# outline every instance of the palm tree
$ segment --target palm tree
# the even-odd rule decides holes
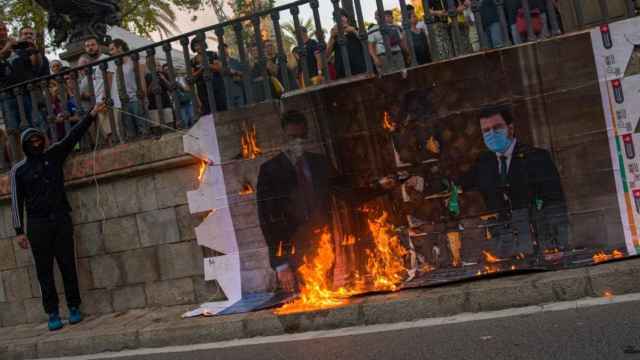
[[[169,37],[174,34],[180,32],[179,28],[176,24],[176,14],[172,6],[171,1],[163,0],[143,0],[139,1],[122,1],[123,11],[123,24],[126,24],[129,29],[141,35],[150,36],[150,29],[157,31],[162,38]]]
[[[283,38],[283,43],[284,47],[287,52],[292,50],[298,44],[296,36],[296,31],[294,23],[290,22],[281,25]],[[305,28],[309,37],[312,37],[315,30],[315,26],[312,19],[308,19],[301,22],[301,26]]]

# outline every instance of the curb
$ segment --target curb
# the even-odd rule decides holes
[[[208,318],[180,319],[178,310],[174,310],[170,321],[159,321],[160,314],[133,311],[123,316],[124,328],[72,332],[53,335],[43,339],[35,338],[18,340],[0,345],[0,353],[8,354],[8,359],[38,358],[83,355],[112,351],[206,343],[261,336],[269,336],[346,327],[411,321],[428,318],[449,316],[462,313],[490,311],[592,297],[599,297],[609,294],[621,295],[640,291],[640,259],[628,259],[591,267],[515,276],[469,282],[435,288],[406,290],[401,292],[356,298],[349,304],[342,307],[312,312],[277,316],[268,311]]]

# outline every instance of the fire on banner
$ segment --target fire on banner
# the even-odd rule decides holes
[[[204,160],[199,189],[189,194],[190,211],[208,214],[196,231],[199,244],[212,250],[204,263],[207,280],[219,282],[229,301],[207,304],[188,315],[237,313],[272,308],[280,314],[343,306],[355,295],[437,285],[454,281],[527,271],[552,270],[593,265],[637,254],[640,213],[640,164],[637,160],[637,136],[640,114],[640,21],[636,18],[596,28],[590,35],[580,34],[502,49],[293,95],[275,106],[267,102],[248,112],[203,118],[185,139],[186,151]]]

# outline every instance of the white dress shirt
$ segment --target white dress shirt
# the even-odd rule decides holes
[[[505,156],[507,159],[507,172],[509,171],[511,162],[516,144],[517,140],[514,138],[511,144],[507,150],[503,153],[496,153],[496,157],[498,162],[498,170],[499,174],[501,171],[500,157]]]

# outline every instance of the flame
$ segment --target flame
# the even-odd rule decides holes
[[[488,266],[484,266],[483,270],[479,270],[476,274],[478,276],[494,273],[496,273],[501,269],[497,266],[486,265]]]
[[[353,235],[347,235],[341,244],[343,246],[350,246],[355,245],[356,241],[356,237]]]
[[[374,288],[377,290],[388,290],[393,291],[397,290],[397,286],[402,280],[402,274],[406,272],[403,257],[409,252],[401,245],[399,237],[394,232],[392,226],[388,222],[388,214],[385,210],[379,218],[368,220],[368,225],[373,237],[375,245],[375,251],[367,250],[368,260],[368,269],[374,281]]]
[[[242,189],[239,193],[239,195],[244,196],[249,195],[254,193],[255,191],[251,183],[246,183],[244,184]]]
[[[427,140],[426,145],[427,150],[434,154],[440,154],[440,145],[436,139],[432,136]]]
[[[246,123],[242,126],[244,130],[241,139],[242,157],[245,159],[255,159],[262,154],[262,149],[258,146],[257,141],[255,125],[251,126],[251,128],[247,128]]]
[[[206,171],[207,163],[206,161],[201,161],[199,169],[198,177],[197,178],[199,182],[202,182],[203,179]]]
[[[603,298],[604,297],[610,300],[612,299],[614,295],[612,291],[610,290],[605,290],[603,294]]]
[[[624,258],[624,254],[620,251],[616,249],[610,254],[605,253],[607,252],[601,251],[597,252],[592,258],[594,263],[600,263],[610,261],[614,259]]]
[[[339,306],[348,303],[347,297],[373,290],[380,291],[395,291],[403,280],[406,269],[404,263],[404,257],[408,252],[402,245],[392,226],[388,221],[388,212],[383,212],[379,217],[373,216],[373,210],[368,209],[364,211],[372,216],[368,220],[368,225],[372,235],[375,246],[371,250],[367,250],[367,273],[363,276],[357,272],[351,285],[333,290],[330,273],[335,261],[335,251],[331,235],[327,226],[320,232],[319,241],[316,252],[313,258],[304,257],[302,266],[297,270],[301,284],[300,297],[276,310],[275,314],[284,314],[308,311]],[[357,237],[349,235],[339,244],[355,244]],[[281,244],[277,253],[282,254]],[[292,253],[296,250],[292,249]]]
[[[516,268],[517,270],[516,265],[512,265],[511,268],[512,271],[516,270]]]
[[[339,306],[346,303],[346,300],[340,298],[339,293],[332,291],[328,278],[328,273],[332,269],[335,259],[335,255],[332,243],[332,238],[327,227],[322,230],[316,254],[311,261],[305,256],[303,261],[303,265],[298,269],[302,285],[301,284],[300,297],[296,300],[287,304],[276,310],[276,314],[282,314],[308,311],[320,308],[329,308]]]
[[[449,247],[451,251],[452,261],[452,266],[457,267],[461,266],[462,262],[461,257],[461,233],[456,231],[447,233],[447,238],[449,243]]]
[[[393,121],[391,119],[389,112],[384,112],[383,117],[383,124],[382,122],[383,129],[389,132],[391,132],[395,130],[395,125]]]
[[[545,249],[544,252],[546,254],[555,254],[560,252],[560,249],[556,248],[553,248],[549,249]]]
[[[281,240],[278,245],[278,248],[276,254],[277,257],[282,257],[283,255],[283,243]]]
[[[483,251],[482,253],[485,259],[485,262],[490,263],[496,263],[500,261],[500,260],[488,251]]]

